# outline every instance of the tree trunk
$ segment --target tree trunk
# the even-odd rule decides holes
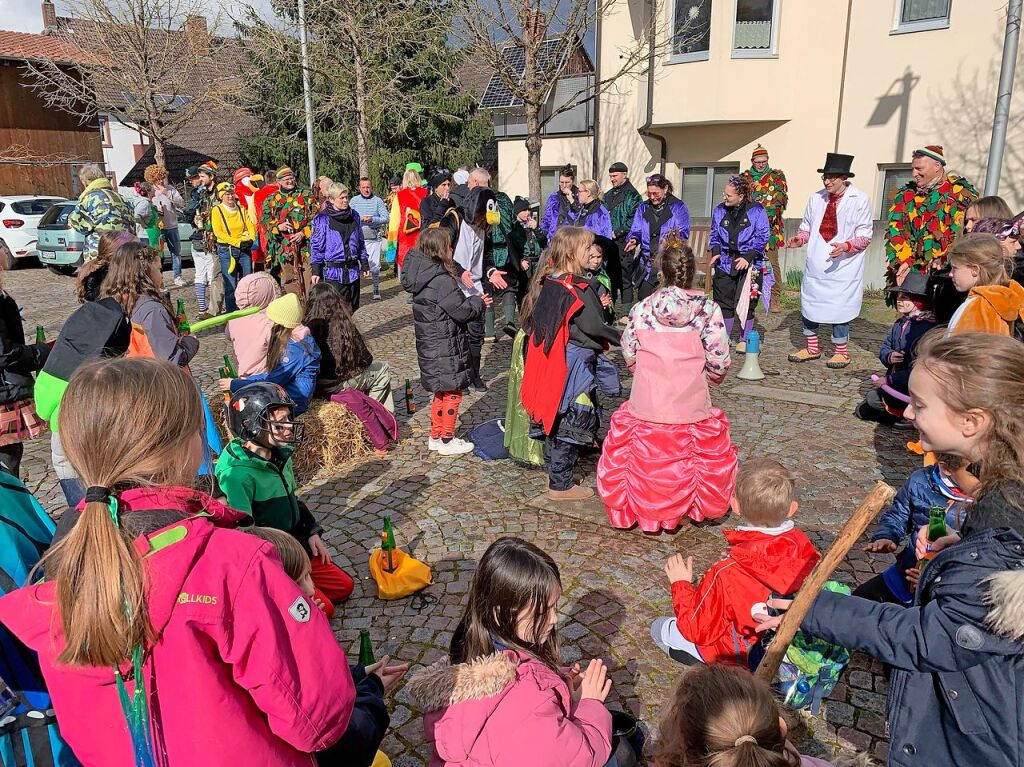
[[[369,133],[367,111],[367,103],[368,99],[365,66],[360,53],[353,40],[354,55],[355,85],[354,92],[355,98],[357,157],[360,177],[369,177],[370,164],[369,157]]]
[[[543,208],[544,202],[541,198],[541,150],[542,146],[541,131],[538,106],[527,103],[526,108],[527,137],[525,144],[528,155],[528,183],[530,200],[540,203]]]
[[[155,164],[166,167],[165,154],[165,143],[162,138],[155,135],[151,135],[150,138],[154,148]]]

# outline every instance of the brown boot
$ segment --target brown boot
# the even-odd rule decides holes
[[[558,490],[548,489],[548,495],[549,499],[555,501],[576,501],[585,500],[594,496],[594,490],[587,486],[578,484],[566,490]]]

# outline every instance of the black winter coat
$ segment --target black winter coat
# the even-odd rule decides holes
[[[801,626],[804,631],[852,649],[861,650],[893,668],[887,703],[888,724],[891,737],[888,764],[892,767],[963,765],[993,767],[1020,767],[1024,762],[1024,610],[1024,539],[1019,522],[1008,528],[1021,514],[1008,505],[1000,490],[992,490],[968,511],[963,541],[939,552],[926,566],[911,608],[827,592],[821,592]],[[1024,496],[1024,489],[1017,486],[1009,491]]]
[[[414,248],[407,254],[403,264],[401,280],[403,287],[413,295],[413,313],[417,353],[423,388],[434,393],[461,390],[469,386],[472,380],[470,346],[466,324],[483,313],[484,307],[480,296],[465,296],[456,279],[439,264]]]
[[[40,370],[43,366],[49,353],[49,346],[41,344],[25,344],[24,330],[18,305],[14,299],[4,291],[0,290],[0,405],[33,398],[34,380],[31,374]]]

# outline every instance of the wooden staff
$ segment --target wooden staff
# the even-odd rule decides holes
[[[879,481],[874,488],[864,499],[848,520],[831,546],[808,576],[797,593],[790,608],[785,614],[756,672],[757,677],[769,683],[773,681],[787,650],[809,609],[824,585],[881,509],[891,501],[895,494],[894,488]]]

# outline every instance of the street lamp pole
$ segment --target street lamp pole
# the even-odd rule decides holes
[[[318,177],[317,170],[314,143],[314,129],[309,67],[305,7],[305,0],[298,0],[299,34],[302,74],[307,147],[310,186],[314,186]]]
[[[997,195],[1006,141],[1014,79],[1016,61],[1018,52],[1023,0],[1009,0],[1007,11],[1006,29],[994,117],[984,192],[986,196]]]

